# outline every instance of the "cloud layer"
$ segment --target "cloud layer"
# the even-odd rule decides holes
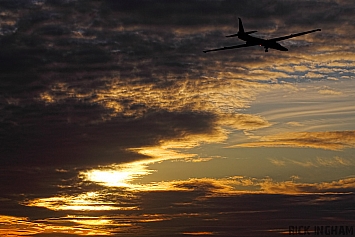
[[[333,181],[305,182],[294,173],[289,174],[299,181],[276,180],[271,177],[232,176],[196,178],[181,180],[161,180],[147,184],[135,183],[134,190],[121,185],[139,180],[140,175],[150,175],[149,164],[170,160],[209,161],[225,152],[230,159],[244,159],[244,154],[236,149],[204,150],[203,146],[213,149],[213,145],[242,148],[279,147],[315,148],[322,151],[337,152],[353,148],[355,144],[351,102],[336,104],[337,98],[348,100],[354,86],[332,87],[331,83],[352,83],[354,76],[354,4],[351,0],[289,1],[250,0],[246,1],[176,1],[54,0],[6,0],[0,2],[0,191],[0,235],[40,234],[107,235],[137,236],[143,234],[158,236],[215,235],[220,236],[282,234],[296,220],[305,219],[304,212],[311,213],[306,219],[310,225],[352,223],[354,213],[345,208],[353,204],[354,181],[352,177],[343,177]],[[243,18],[245,30],[259,30],[254,34],[265,39],[318,28],[323,31],[280,43],[290,50],[286,53],[271,50],[266,54],[262,48],[254,47],[241,50],[207,54],[201,53],[204,49],[243,43],[223,36],[237,32],[237,17]],[[299,120],[305,113],[290,106],[277,108],[259,95],[275,91],[278,102],[293,93],[302,93],[297,84],[307,85],[314,90],[303,99],[313,98],[333,102],[330,108],[317,109],[318,104],[307,109],[317,108],[311,119]],[[140,173],[114,180],[121,186],[104,186],[99,172],[92,176],[84,176],[91,170],[105,170],[113,164],[120,167],[136,164],[140,163]],[[320,155],[307,164],[314,169],[352,167],[354,163],[352,156],[333,155],[329,157]],[[292,165],[300,167],[296,160],[286,157],[267,157],[261,153],[254,153],[261,159],[255,166],[267,163],[274,168]],[[336,115],[333,121],[337,130],[326,130],[328,120],[324,120],[322,130],[313,123],[322,116]],[[253,105],[262,100],[269,114],[255,112]],[[341,127],[341,121],[347,121],[347,128]],[[28,230],[21,233],[18,228]]]
[[[355,148],[355,131],[336,131],[334,132],[306,132],[290,133],[273,135],[261,138],[259,142],[239,144],[231,147],[299,147],[318,148],[332,150],[341,150],[347,148]]]
[[[121,160],[137,159],[123,150],[133,147],[154,145],[163,140],[178,139],[181,134],[213,134],[217,126],[226,125],[236,129],[247,130],[270,126],[270,122],[254,120],[259,116],[239,113],[241,109],[247,108],[257,93],[270,87],[263,82],[273,82],[303,80],[340,79],[337,70],[341,71],[341,77],[347,78],[352,77],[352,54],[337,47],[347,44],[350,5],[346,2],[318,1],[316,11],[311,11],[308,2],[293,2],[282,3],[258,2],[258,9],[249,1],[241,4],[230,1],[204,3],[202,8],[200,2],[154,3],[125,3],[118,1],[89,2],[73,1],[31,1],[4,1],[1,16],[4,22],[1,29],[2,93],[1,104],[2,108],[1,135],[6,148],[1,151],[7,156],[0,162],[12,164],[25,155],[31,157],[19,162],[38,159],[40,163],[51,157],[55,160],[65,156],[80,163],[82,159],[96,160],[91,144],[96,142],[98,151],[104,151],[107,162],[112,162],[111,156],[128,158]],[[258,29],[267,34],[286,34],[308,28],[337,26],[336,31],[331,31],[338,44],[324,46],[324,38],[332,33],[326,29],[321,33],[294,40],[296,48],[286,55],[269,54],[267,58],[262,50],[252,48],[253,56],[232,53],[203,55],[200,51],[209,46],[229,43],[221,36],[231,30],[237,15],[243,18],[248,29]],[[182,121],[181,116],[192,125],[190,130],[180,121],[174,129],[167,125],[176,120]],[[141,125],[145,135],[134,135],[137,123]],[[130,136],[141,141],[129,144]],[[323,88],[320,93],[335,93]],[[304,17],[293,17],[302,11]],[[162,121],[152,122],[157,117]],[[276,12],[280,18],[272,17]],[[341,20],[346,24],[337,24]]]

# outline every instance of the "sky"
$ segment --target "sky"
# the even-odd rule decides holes
[[[339,227],[333,235],[341,235],[340,226],[351,229],[355,226],[355,107],[354,102],[355,80],[355,3],[351,0],[201,0],[197,1],[45,0],[0,0],[0,235],[5,236],[224,236],[285,236],[296,226],[309,226],[309,233],[313,234],[316,227]],[[206,53],[202,50],[245,43],[239,39],[223,37],[238,32],[238,16],[242,19],[246,31],[258,30],[252,35],[267,39],[320,28],[320,31],[279,42],[290,51],[284,52],[271,49],[267,52],[260,46]]]

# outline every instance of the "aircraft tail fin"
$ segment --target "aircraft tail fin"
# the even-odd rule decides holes
[[[234,37],[243,35],[247,34],[251,34],[256,32],[258,31],[251,31],[245,32],[244,29],[241,18],[237,18],[239,19],[239,30],[237,34],[228,35],[225,37]]]
[[[228,35],[225,37],[233,37],[244,34],[244,32],[245,34],[244,29],[241,18],[237,18],[239,19],[239,30],[237,34]]]
[[[239,32],[237,33],[244,33],[244,29],[241,18],[237,18],[239,19]]]

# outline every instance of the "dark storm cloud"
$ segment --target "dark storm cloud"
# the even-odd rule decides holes
[[[208,114],[198,114],[190,113],[180,114],[161,111],[148,114],[141,118],[137,119],[121,118],[113,119],[103,124],[89,124],[94,120],[100,120],[99,116],[93,117],[93,110],[99,114],[103,110],[99,107],[95,109],[90,106],[73,104],[63,111],[57,106],[44,106],[25,111],[21,111],[21,116],[27,117],[17,122],[5,124],[2,129],[2,141],[1,152],[2,156],[1,165],[6,168],[2,170],[0,178],[3,194],[32,193],[48,195],[55,193],[59,185],[65,185],[65,179],[71,180],[75,178],[80,170],[88,167],[116,163],[128,162],[149,157],[125,150],[128,148],[160,145],[160,141],[184,137],[190,134],[206,134],[211,128],[215,117]],[[54,172],[57,166],[68,170],[68,172]],[[90,114],[84,111],[90,109]],[[59,116],[57,110],[62,111]],[[38,116],[44,116],[40,120]]]
[[[44,177],[57,167],[71,168],[76,167],[84,167],[125,162],[145,158],[141,155],[126,151],[126,148],[158,145],[161,141],[192,134],[209,133],[214,116],[207,113],[196,113],[187,111],[183,114],[149,108],[129,97],[119,102],[135,116],[118,114],[117,118],[107,117],[113,110],[94,102],[96,100],[95,89],[106,90],[108,81],[101,78],[113,78],[119,73],[119,79],[133,85],[143,85],[160,81],[159,75],[154,78],[153,74],[179,73],[187,70],[181,56],[168,61],[158,52],[171,51],[171,45],[165,43],[170,33],[159,36],[155,33],[150,37],[145,36],[150,32],[114,31],[119,25],[109,3],[93,1],[89,2],[65,1],[46,1],[36,5],[23,1],[3,2],[4,10],[2,16],[15,30],[9,33],[9,26],[2,29],[0,57],[1,63],[1,132],[1,164],[6,167],[12,166],[18,168],[5,169],[1,177],[6,190],[10,193],[33,192],[39,188]],[[16,178],[26,175],[21,166],[48,167],[49,171],[39,168],[27,174],[28,177],[38,177],[24,179],[19,186],[20,179]],[[172,87],[174,82],[159,83],[160,87]],[[144,111],[144,116],[136,117],[137,111]],[[51,97],[47,99],[47,91],[51,92]],[[64,176],[75,177],[72,172]],[[51,98],[57,99],[53,103],[49,103]],[[158,58],[152,61],[151,56]],[[51,176],[54,180],[59,178]]]
[[[4,2],[4,6],[7,10],[5,15],[10,18],[12,13],[18,17],[16,25],[17,29],[16,33],[5,35],[1,38],[1,51],[0,55],[2,75],[1,84],[3,116],[2,127],[3,153],[8,158],[3,158],[2,163],[8,164],[36,161],[35,164],[56,164],[60,161],[65,164],[69,161],[82,160],[83,163],[97,163],[87,154],[106,153],[98,162],[112,161],[112,157],[120,156],[120,150],[132,146],[151,145],[166,137],[181,135],[170,131],[184,130],[188,122],[189,114],[180,115],[163,111],[152,111],[151,114],[137,120],[119,118],[101,126],[89,125],[100,121],[107,111],[99,105],[91,102],[94,94],[83,100],[72,98],[68,92],[72,90],[80,94],[90,93],[97,88],[102,88],[106,82],[100,81],[103,76],[119,73],[120,79],[135,84],[143,84],[156,81],[153,74],[170,73],[178,74],[190,70],[179,60],[183,61],[182,57],[171,60],[158,59],[145,63],[146,57],[162,56],[160,52],[169,51],[170,44],[166,44],[168,33],[154,42],[154,37],[146,37],[147,33],[121,32],[111,32],[118,25],[113,23],[116,19],[114,10],[119,9],[130,15],[130,11],[137,11],[136,7],[125,6],[124,2],[114,3],[106,2],[48,1],[36,6],[25,2]],[[67,83],[65,98],[53,104],[47,105],[37,99],[41,93],[49,88],[54,95],[61,93],[61,88],[53,87],[53,83]],[[139,110],[142,105],[133,101],[120,101],[127,104],[130,110]],[[94,151],[87,151],[85,147],[95,144],[109,144]],[[207,115],[190,114],[194,117],[200,117],[197,121],[202,122]],[[185,123],[182,127],[173,128],[174,120],[179,121],[177,127]],[[150,130],[138,134],[134,130],[141,126],[141,131]],[[159,83],[160,85],[169,87],[174,81],[169,84]],[[152,64],[157,67],[156,72],[151,69]],[[194,133],[194,126],[190,128],[189,133]],[[128,137],[135,137],[131,144]],[[130,160],[121,157],[119,161]],[[160,124],[155,126],[150,123]],[[210,129],[207,125],[205,129]]]
[[[106,3],[112,11],[117,12],[131,13],[122,17],[124,25],[130,26],[133,25],[159,25],[157,26],[171,25],[174,27],[195,27],[199,28],[205,26],[222,26],[229,25],[239,17],[244,17],[250,21],[251,27],[263,28],[272,26],[269,24],[276,24],[272,21],[282,18],[286,25],[290,25],[305,24],[309,26],[321,22],[336,22],[336,19],[342,18],[353,11],[354,9],[350,1],[346,2],[332,1],[273,1],[269,0],[261,1],[251,0],[253,1],[204,1],[202,5],[197,1],[177,1],[167,4],[163,1],[132,1],[128,2],[118,1],[107,1]],[[268,19],[268,21],[263,20]]]

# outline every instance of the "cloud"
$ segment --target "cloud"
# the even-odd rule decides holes
[[[285,166],[286,164],[287,163],[283,160],[273,159],[269,159],[271,163],[277,166]]]
[[[332,167],[332,168],[353,166],[354,164],[352,161],[338,156],[336,156],[331,158],[317,157],[309,160],[303,161],[299,161],[291,159],[269,159],[271,163],[277,166],[295,165],[299,165],[299,166],[311,168],[314,167]]]
[[[323,166],[335,167],[340,166],[350,166],[354,164],[350,161],[346,159],[342,158],[338,156],[336,156],[332,159],[327,159],[319,157],[317,157],[317,160],[320,165]]]
[[[312,183],[300,183],[291,181],[277,182],[270,181],[266,181],[259,183],[260,186],[263,191],[269,193],[277,193],[296,194],[319,193],[335,192],[339,193],[343,193],[354,192],[355,184],[355,178],[347,178],[339,180],[330,182]]]
[[[353,28],[353,8],[351,3],[344,1],[258,1],[150,1],[32,1],[13,0],[1,2],[0,51],[0,94],[1,190],[6,197],[46,201],[54,207],[60,203],[68,206],[55,214],[34,206],[29,207],[3,208],[9,215],[2,218],[13,227],[19,223],[32,234],[51,229],[64,234],[75,228],[85,234],[108,234],[107,229],[116,227],[129,218],[127,232],[136,236],[140,226],[145,231],[152,227],[148,220],[153,219],[159,228],[173,220],[176,226],[184,226],[175,233],[205,233],[200,229],[213,225],[221,235],[228,236],[225,225],[234,233],[240,231],[234,220],[241,220],[241,226],[256,226],[251,220],[270,220],[270,214],[281,215],[289,211],[271,212],[267,210],[280,210],[280,198],[289,208],[291,202],[282,195],[266,195],[270,193],[287,194],[287,188],[292,194],[328,191],[350,191],[353,187],[352,179],[324,184],[306,184],[280,183],[252,178],[195,179],[156,183],[126,198],[108,195],[99,184],[80,179],[77,175],[92,168],[141,161],[149,162],[173,159],[201,160],[197,154],[185,150],[204,144],[221,143],[227,140],[231,131],[240,130],[247,134],[253,131],[271,128],[274,123],[268,117],[245,112],[259,93],[283,87],[287,93],[296,87],[288,83],[332,79],[348,80],[354,77]],[[259,47],[213,54],[202,54],[204,48],[234,44],[235,40],[222,37],[237,30],[237,17],[242,17],[246,29],[257,30],[258,36],[269,38],[321,27],[322,32],[282,42],[290,50],[286,53],[271,51],[267,54]],[[337,150],[354,147],[353,131],[341,132],[287,133],[263,137],[260,142],[238,144],[245,147],[274,146],[307,147]],[[73,211],[68,209],[81,201],[86,201],[87,206],[95,207],[127,202],[140,205],[141,210],[103,210],[104,227],[97,225],[85,230],[83,219],[88,223],[94,219],[69,216]],[[331,167],[349,165],[347,160],[319,158],[313,165]],[[334,94],[337,90],[324,90],[317,88],[319,93]],[[91,192],[103,199],[99,202],[89,198]],[[236,196],[251,190],[255,196]],[[162,209],[166,214],[152,215]],[[31,216],[28,220],[13,216]],[[260,185],[266,196],[260,196]],[[245,218],[246,213],[253,216],[250,220]],[[38,215],[51,216],[48,220]],[[283,163],[274,159],[275,165]],[[57,197],[58,192],[62,194],[62,199]],[[53,215],[62,217],[53,220]]]
[[[222,126],[228,126],[238,130],[254,130],[263,128],[271,126],[271,122],[270,124],[266,119],[262,117],[257,115],[247,114],[233,114],[229,115],[224,115],[216,122]]]
[[[303,124],[299,122],[294,122],[296,121],[292,122],[293,121],[285,123],[290,126],[299,127],[305,126]]]
[[[276,194],[310,194],[334,192],[335,193],[344,193],[353,192],[355,189],[355,178],[347,178],[329,182],[311,183],[304,183],[292,181],[286,181],[278,182],[269,178],[259,179],[243,177],[244,178],[231,179],[191,179],[187,181],[183,181],[173,182],[175,187],[182,188],[186,188],[190,190],[203,190],[216,196],[223,195],[232,195],[244,193],[252,193],[259,194],[257,193]]]
[[[344,94],[340,91],[337,91],[329,88],[326,88],[318,90],[318,93],[324,95],[340,95]]]
[[[203,191],[210,195],[216,196],[246,194],[287,194],[289,195],[300,194],[335,193],[347,193],[355,191],[355,178],[347,178],[328,182],[310,183],[306,183],[291,181],[283,181],[279,182],[275,181],[270,178],[259,179],[246,177],[240,178],[232,178],[218,179],[210,179],[206,178],[200,179],[194,179],[178,181],[172,181],[173,187],[181,188],[189,190],[199,191]],[[298,179],[297,175],[295,179]]]
[[[41,215],[31,219],[15,217],[10,215],[1,217],[3,221],[7,223],[7,230],[14,229],[20,223],[30,231],[34,224],[38,223],[36,233],[51,233],[52,229],[58,232],[67,231],[69,225],[71,229],[80,230],[83,235],[90,232],[98,235],[108,234],[119,229],[124,234],[135,236],[142,233],[159,231],[165,235],[170,233],[196,233],[202,231],[217,231],[227,236],[232,236],[238,231],[246,234],[252,232],[252,236],[270,234],[270,228],[279,232],[291,225],[288,218],[304,217],[304,212],[308,210],[306,220],[308,225],[316,225],[323,224],[327,225],[336,221],[343,221],[349,210],[344,210],[344,205],[351,205],[354,196],[348,192],[353,192],[355,185],[354,178],[350,178],[328,182],[312,183],[302,183],[291,181],[277,182],[269,178],[260,179],[236,176],[227,178],[218,179],[204,178],[200,179],[178,180],[165,183],[165,190],[146,189],[142,192],[130,192],[112,188],[108,192],[106,187],[98,188],[94,191],[84,190],[67,194],[63,193],[54,197],[32,199],[21,204],[30,206],[28,210],[41,206],[49,209],[56,210],[56,218],[47,218]],[[243,226],[251,227],[246,230],[241,230],[235,227],[235,219],[241,219]],[[257,187],[257,191],[240,191],[239,187]],[[84,210],[86,208],[85,215],[73,213],[73,210]],[[324,218],[324,214],[321,210],[333,210],[326,213],[331,220]],[[264,225],[256,224],[254,219],[266,221]],[[190,219],[190,224],[181,225]],[[213,225],[211,229],[205,227],[209,225]],[[96,209],[101,209],[99,216]],[[155,184],[163,186],[163,182]]]
[[[3,24],[0,29],[1,89],[1,152],[4,156],[0,162],[4,165],[21,165],[56,166],[60,164],[71,166],[87,166],[117,162],[126,162],[147,157],[126,150],[130,148],[160,146],[163,142],[183,141],[190,146],[210,142],[222,142],[228,135],[226,128],[246,131],[269,127],[273,124],[262,116],[242,113],[242,109],[248,108],[258,92],[280,86],[264,82],[295,81],[300,74],[344,71],[344,76],[352,77],[354,56],[348,48],[351,37],[351,24],[338,24],[338,22],[351,22],[352,16],[349,4],[319,1],[315,12],[313,3],[292,1],[286,2],[246,1],[236,5],[235,1],[213,2],[186,1],[169,3],[98,1],[15,1],[2,1],[1,17]],[[201,51],[208,46],[223,45],[236,42],[222,37],[226,33],[235,31],[237,26],[236,15],[243,18],[246,29],[256,29],[263,36],[277,36],[302,31],[306,28],[331,27],[337,31],[326,31],[297,39],[288,54],[266,54],[258,48],[245,50],[254,54],[237,54],[230,52],[205,55]],[[337,45],[324,44],[329,37],[336,40]]]
[[[237,147],[302,147],[322,149],[331,150],[342,150],[348,148],[355,148],[355,131],[336,131],[334,132],[304,132],[286,133],[274,135],[266,136],[260,139],[260,141],[241,144],[230,146],[230,148]]]
[[[6,236],[36,235],[40,234],[50,235],[54,233],[61,235],[77,235],[88,236],[86,235],[104,236],[111,235],[111,232],[102,228],[98,229],[97,226],[104,227],[108,225],[114,225],[111,221],[93,217],[69,216],[66,218],[52,218],[37,220],[31,220],[26,217],[19,217],[0,215],[0,222],[3,224],[0,230],[0,234]]]
[[[312,72],[308,72],[305,76],[307,78],[317,79],[318,78],[324,78],[324,75]]]

